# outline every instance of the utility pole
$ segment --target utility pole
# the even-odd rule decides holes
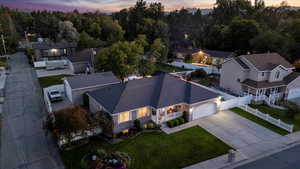
[[[4,54],[8,53],[7,52],[6,49],[5,42],[3,34],[1,34],[2,44],[3,44]]]

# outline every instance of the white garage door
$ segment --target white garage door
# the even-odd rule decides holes
[[[208,103],[193,107],[192,112],[192,119],[195,120],[200,118],[203,117],[216,113],[217,109],[216,108],[216,104],[212,102],[210,103]]]
[[[288,98],[289,99],[291,99],[300,98],[300,88],[294,88],[296,89],[292,89],[289,91]]]

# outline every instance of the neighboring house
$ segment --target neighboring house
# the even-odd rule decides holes
[[[120,81],[117,77],[116,78],[112,72],[104,72],[100,73],[88,74],[74,76],[65,78],[64,81],[65,90],[67,98],[75,105],[79,105],[88,104],[87,101],[89,100],[85,100],[85,93],[89,91],[91,91],[102,88],[105,86],[113,84],[120,83]]]
[[[85,49],[83,50],[78,52],[73,56],[68,57],[69,63],[71,70],[75,73],[86,73],[87,71],[94,72],[95,65],[94,67],[95,61],[95,57],[96,53],[95,49]]]
[[[193,49],[189,49],[185,48],[187,49],[179,49],[174,51],[175,56],[179,59],[184,59],[190,55],[192,63],[195,64],[199,64],[210,65],[219,66],[227,59],[236,56],[236,54],[232,52],[219,51],[211,50]]]
[[[220,87],[240,95],[249,94],[254,95],[254,101],[266,101],[270,103],[275,103],[275,101],[282,99],[292,99],[300,97],[300,73],[292,72],[295,68],[290,63],[277,53],[267,53],[263,54],[244,55],[225,61],[222,66],[222,70],[220,82]]]
[[[67,57],[73,56],[75,54],[75,50],[77,45],[75,43],[71,43],[63,42],[57,43],[43,42],[40,42],[32,44],[32,47],[34,51],[35,57],[35,61],[39,61],[58,60],[63,60]]]
[[[110,85],[94,91],[88,92],[90,112],[95,113],[103,111],[108,112],[112,117],[114,125],[113,133],[124,132],[134,126],[134,120],[139,119],[142,125],[151,121],[157,124],[162,124],[169,120],[182,116],[183,112],[187,112],[190,120],[194,120],[216,113],[218,110],[220,99],[219,94],[210,91],[200,86],[183,80],[169,74],[163,74],[152,77]]]

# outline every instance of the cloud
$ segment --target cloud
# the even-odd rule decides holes
[[[0,4],[5,4],[10,7],[20,8],[24,9],[33,9],[66,10],[72,10],[76,8],[82,11],[89,10],[112,11],[118,11],[118,10],[132,6],[136,3],[136,0],[1,0]],[[166,10],[170,10],[179,9],[183,7],[188,8],[211,8],[215,2],[215,0],[145,0],[148,2],[160,2],[164,5]],[[278,5],[283,0],[265,0],[267,5]],[[300,6],[300,0],[288,0],[288,4],[295,6]]]

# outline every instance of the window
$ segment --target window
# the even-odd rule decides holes
[[[262,76],[266,75],[265,74],[265,72],[262,72]]]
[[[119,123],[121,123],[126,122],[130,120],[130,112],[123,112],[119,114]]]
[[[280,71],[277,71],[275,77],[277,79],[279,79],[280,75]]]
[[[146,107],[142,108],[137,111],[137,118],[141,118],[147,116],[151,115],[150,114],[149,109]]]

